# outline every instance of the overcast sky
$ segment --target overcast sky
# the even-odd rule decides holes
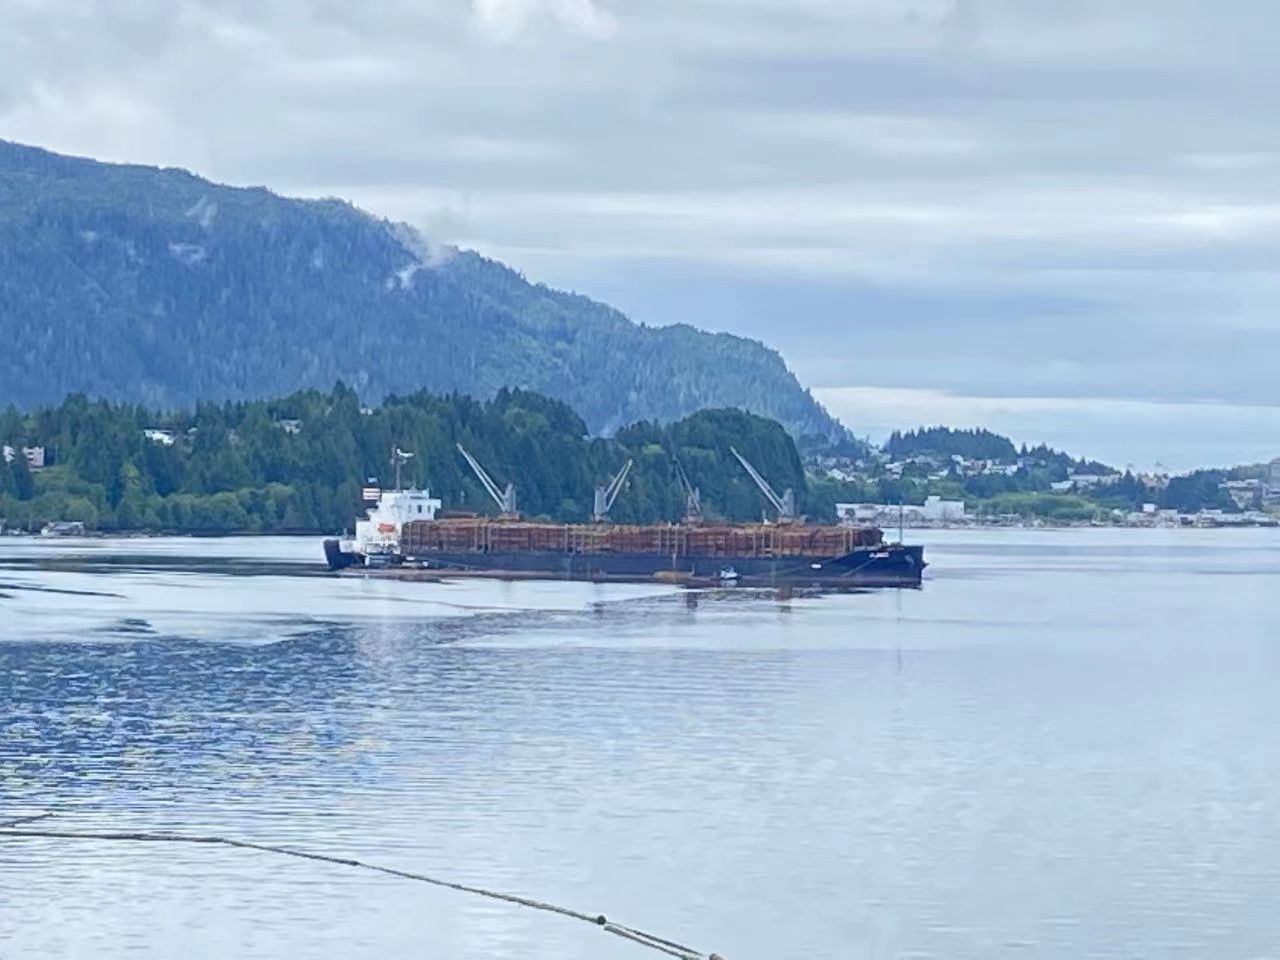
[[[918,423],[980,424],[1123,464],[1185,466],[1280,456],[1280,201],[1279,4],[1266,0],[576,0],[0,0],[0,136],[105,159],[185,166],[215,179],[304,195],[335,195],[511,263],[533,277],[606,299],[647,323],[686,322],[753,335],[779,348],[804,382],[855,431],[875,436]]]

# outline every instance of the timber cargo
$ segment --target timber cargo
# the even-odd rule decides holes
[[[400,549],[404,562],[447,571],[490,571],[495,575],[536,573],[559,579],[588,580],[681,580],[775,584],[870,586],[919,584],[924,565],[922,547],[885,543],[879,529],[824,525],[557,524],[483,519],[414,521],[402,527]]]
[[[860,547],[875,547],[884,541],[880,530],[867,527],[791,524],[712,525],[661,524],[645,525],[512,522],[485,518],[469,518],[410,522],[401,529],[400,550],[407,556],[427,556],[440,553],[464,553],[483,554],[521,552],[592,556],[646,554],[716,560],[744,558],[777,559],[840,556]]]

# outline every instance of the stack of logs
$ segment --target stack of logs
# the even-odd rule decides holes
[[[797,524],[708,524],[686,525],[557,524],[477,518],[410,522],[401,531],[401,551],[409,557],[433,553],[474,552],[478,553],[547,552],[586,554],[652,554],[687,557],[729,558],[740,557],[839,557],[859,547],[874,546],[882,542],[882,532],[876,528]]]

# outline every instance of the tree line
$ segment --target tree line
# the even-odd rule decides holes
[[[340,382],[329,392],[309,390],[272,400],[199,404],[193,411],[161,413],[141,406],[71,395],[58,405],[22,412],[12,408],[0,413],[0,441],[18,454],[0,468],[0,517],[11,527],[34,529],[49,521],[80,521],[93,530],[214,534],[238,532],[335,532],[350,526],[362,507],[361,489],[368,480],[392,484],[391,451],[397,447],[415,454],[403,469],[403,484],[428,487],[452,510],[492,514],[496,509],[455,448],[461,442],[501,485],[514,482],[524,514],[564,521],[588,520],[595,494],[628,459],[635,464],[611,515],[618,522],[678,520],[687,505],[676,472],[677,461],[700,492],[709,517],[739,520],[760,519],[767,505],[728,448],[740,449],[779,492],[791,488],[802,506],[833,515],[833,505],[811,494],[795,443],[777,422],[733,409],[705,410],[670,424],[642,422],[623,428],[610,438],[591,437],[583,419],[564,403],[530,391],[502,389],[487,401],[461,394],[392,396],[375,409],[363,405],[354,390]],[[28,447],[43,447],[47,466],[33,472],[21,451]]]

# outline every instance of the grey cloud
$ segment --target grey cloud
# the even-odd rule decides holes
[[[1275,403],[1266,361],[1275,355],[1280,288],[1268,275],[1280,249],[1280,138],[1269,97],[1280,76],[1272,50],[1280,9],[1260,0],[1213,6],[1196,0],[736,0],[481,0],[462,2],[296,0],[66,1],[0,0],[0,135],[112,159],[187,166],[219,179],[308,195],[340,195],[423,228],[437,241],[470,244],[549,280],[609,296],[647,322],[682,320],[752,333],[778,345],[801,374],[826,387],[927,385],[971,394],[1016,393]]]

